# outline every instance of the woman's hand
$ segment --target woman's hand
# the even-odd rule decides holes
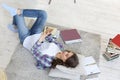
[[[40,42],[44,41],[45,37],[46,37],[50,34],[52,34],[50,33],[54,30],[53,29],[47,28],[46,29],[42,34],[39,40],[39,42]]]

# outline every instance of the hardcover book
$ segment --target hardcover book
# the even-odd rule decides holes
[[[111,53],[120,54],[120,48],[116,47],[113,43],[114,42],[111,42],[112,39],[110,37],[106,50],[106,52]]]
[[[81,42],[82,41],[81,38],[80,34],[78,33],[76,29],[66,29],[68,30],[64,30],[60,31],[61,38],[62,38],[65,44],[69,44],[72,43]]]
[[[104,58],[108,61],[118,58],[120,54],[120,50],[117,48],[116,47],[113,43],[111,38],[110,38],[107,46],[106,51],[103,55]]]
[[[110,57],[108,54],[104,53],[103,55],[106,60],[109,61],[115,59],[119,57],[119,54],[118,54],[114,56]]]
[[[113,43],[120,48],[120,34],[118,34],[112,39],[112,43]]]
[[[119,56],[119,54],[115,53],[113,53],[105,52],[105,55],[109,57],[107,58],[113,58],[111,57]]]

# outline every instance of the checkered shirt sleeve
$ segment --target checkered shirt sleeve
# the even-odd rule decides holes
[[[45,54],[43,54],[39,51],[41,50],[39,49],[42,43],[41,44],[38,40],[34,45],[31,50],[33,55],[35,58],[37,62],[36,67],[39,69],[43,69],[47,68],[51,66],[51,63],[53,59],[54,58]]]
[[[36,64],[37,68],[42,69],[43,69],[47,68],[51,66],[51,63],[54,57],[49,56],[46,54],[42,54],[40,50],[42,43],[42,42],[37,41],[33,46],[31,50],[33,55],[37,61],[37,66]],[[50,43],[55,43],[61,50],[65,50],[64,49],[61,43],[58,43],[55,38],[51,35],[49,35],[45,38],[45,42],[46,41]]]

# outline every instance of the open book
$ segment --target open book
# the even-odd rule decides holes
[[[100,73],[100,70],[97,64],[96,63],[96,62],[92,56],[88,56],[90,57],[85,57],[83,61],[83,67],[85,71],[85,75],[90,75],[98,73]]]
[[[51,30],[51,34],[56,38],[58,38],[60,33],[60,32],[57,28],[50,26],[45,26],[44,32],[48,31],[47,30],[48,28],[50,32]]]

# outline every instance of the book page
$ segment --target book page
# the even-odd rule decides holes
[[[95,65],[84,66],[84,68],[86,72],[87,75],[95,74],[96,73],[100,73],[100,69],[98,68],[97,64],[93,64]]]
[[[88,80],[99,80],[99,78],[92,78],[90,79],[85,79]]]
[[[83,61],[83,65],[85,66],[93,64],[97,63],[96,62],[92,56],[88,56],[90,57],[85,57],[85,59]]]

